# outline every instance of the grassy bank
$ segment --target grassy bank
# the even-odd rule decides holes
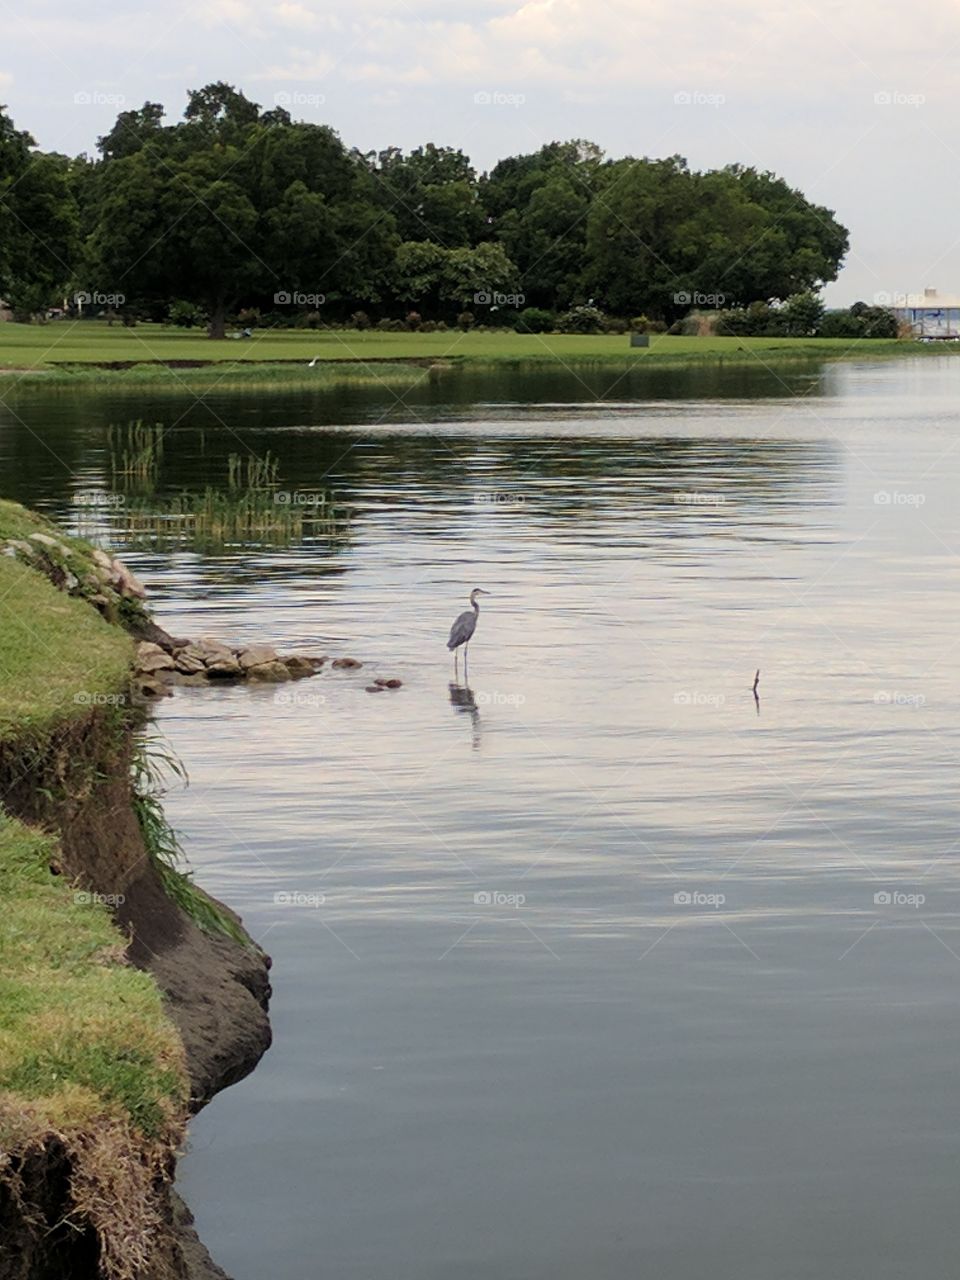
[[[958,346],[891,340],[854,341],[839,339],[676,337],[652,334],[648,348],[630,348],[628,335],[523,335],[506,332],[383,333],[376,331],[256,330],[250,339],[209,340],[202,333],[144,323],[131,330],[94,321],[59,321],[44,325],[0,324],[0,383],[5,389],[18,383],[80,386],[86,383],[121,385],[161,384],[207,387],[228,382],[269,386],[316,385],[343,379],[422,377],[420,366],[572,364],[690,363],[730,361],[767,363],[795,359],[872,359],[957,352]]]
[[[69,722],[86,716],[97,699],[124,687],[132,654],[132,642],[123,631],[104,622],[87,604],[59,592],[40,574],[8,556],[0,556],[0,741],[12,740],[22,743],[42,737]],[[78,548],[79,544],[15,503],[0,501],[0,544],[9,539],[24,539],[35,533],[55,534],[61,542]]]
[[[0,1208],[44,1192],[58,1163],[69,1171],[69,1203],[75,1231],[94,1230],[104,1275],[124,1280],[150,1257],[161,1216],[155,1187],[171,1164],[183,1131],[189,1092],[183,1046],[153,978],[126,963],[127,938],[117,929],[107,904],[58,873],[62,860],[58,838],[15,819],[0,806],[0,1147]],[[109,709],[124,702],[133,644],[125,631],[104,621],[88,603],[58,590],[44,575],[7,556],[0,556],[0,765],[8,796],[27,774],[36,788],[44,788],[52,771],[70,789],[70,745],[75,735],[112,734]],[[14,503],[0,503],[0,539],[52,533],[79,553],[80,545]]]

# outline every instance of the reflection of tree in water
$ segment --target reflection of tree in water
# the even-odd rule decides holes
[[[85,491],[121,491],[125,503],[97,511],[98,528],[117,545],[177,546],[216,556],[265,547],[309,548],[330,569],[358,523],[404,518],[404,531],[442,539],[473,521],[505,514],[542,523],[544,535],[574,540],[588,537],[605,518],[654,519],[653,533],[681,537],[688,528],[700,529],[721,509],[726,527],[739,521],[790,522],[838,499],[839,447],[829,440],[629,435],[630,418],[618,414],[609,436],[598,435],[596,414],[578,435],[576,399],[593,406],[598,392],[615,384],[617,397],[788,396],[806,380],[817,394],[823,366],[791,366],[790,374],[739,367],[634,370],[617,384],[617,370],[606,366],[570,372],[551,364],[540,370],[453,371],[398,390],[413,416],[383,386],[357,386],[336,392],[213,395],[192,403],[150,391],[138,399],[144,422],[167,421],[161,447],[150,458],[149,491],[125,494],[110,452],[109,423],[128,411],[129,400],[91,391],[75,396],[34,394],[16,407],[16,417],[0,420],[3,493],[76,522],[89,514],[74,498]],[[501,396],[519,404],[569,400],[556,434],[545,434],[541,418],[536,437],[511,424],[511,434],[490,435]],[[277,462],[270,485],[250,492],[229,485],[230,455]],[[418,421],[425,406],[444,422],[442,431]],[[408,417],[402,429],[377,422],[388,416]],[[291,494],[289,504],[274,502],[274,490]],[[364,425],[335,429],[344,419]]]

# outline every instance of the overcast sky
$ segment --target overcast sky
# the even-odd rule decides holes
[[[187,89],[224,78],[264,105],[282,104],[296,117],[331,124],[351,147],[410,147],[429,141],[462,147],[481,169],[552,140],[584,136],[613,156],[682,154],[698,169],[737,161],[776,171],[818,203],[833,209],[852,234],[847,266],[827,297],[834,304],[932,285],[960,293],[960,220],[957,209],[960,144],[955,138],[956,88],[960,80],[960,0],[785,0],[389,0],[169,0],[162,4],[123,0],[33,0],[18,13],[1,0],[0,100],[44,148],[89,153],[120,110],[160,100],[172,119],[182,114]]]

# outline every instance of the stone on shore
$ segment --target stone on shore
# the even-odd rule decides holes
[[[238,658],[239,665],[245,670],[271,663],[275,663],[279,660],[277,652],[273,647],[266,645],[255,645],[239,651]]]
[[[174,659],[176,670],[186,675],[201,673],[205,670],[206,665],[203,653],[198,647],[192,644],[188,644],[176,652]]]
[[[206,663],[206,675],[212,679],[241,679],[245,673],[234,657],[228,652],[227,656],[214,658]]]
[[[141,642],[138,646],[136,652],[136,667],[139,672],[152,673],[174,670],[176,665],[173,658],[157,645],[150,642]]]

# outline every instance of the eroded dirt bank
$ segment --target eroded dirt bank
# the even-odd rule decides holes
[[[48,745],[42,756],[18,753],[15,744],[0,748],[0,785],[7,814],[58,835],[60,852],[55,872],[82,890],[116,903],[116,921],[129,940],[128,959],[154,976],[185,1046],[193,1114],[218,1092],[251,1072],[271,1042],[267,1015],[269,959],[252,944],[245,947],[228,937],[203,931],[166,894],[149,857],[133,805],[130,780],[131,727],[108,723],[102,715],[92,714]],[[0,1189],[0,1280],[97,1280],[101,1273],[96,1234],[77,1220],[68,1194],[69,1160],[55,1142],[17,1170],[16,1190]],[[188,1209],[173,1191],[174,1158],[154,1179],[158,1218],[149,1264],[130,1273],[133,1280],[223,1280],[224,1273],[214,1264],[196,1236]]]

